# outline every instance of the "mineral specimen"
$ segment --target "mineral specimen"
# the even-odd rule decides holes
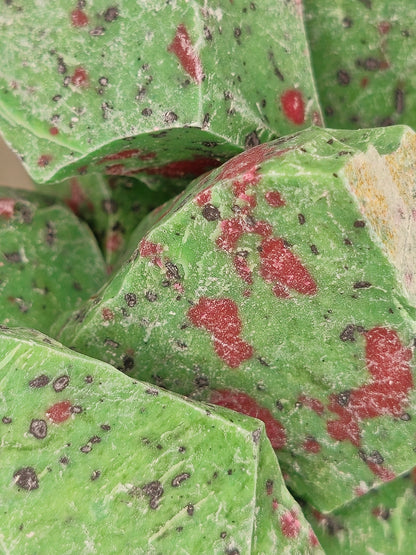
[[[150,385],[134,381],[108,365],[71,352],[39,333],[16,329],[2,329],[0,335],[1,370],[0,431],[2,455],[0,459],[0,494],[1,502],[0,543],[2,551],[24,554],[61,552],[66,553],[216,553],[322,553],[315,535],[303,516],[300,508],[285,488],[275,455],[266,437],[262,423],[217,407],[196,404]]]
[[[326,123],[330,127],[335,127],[352,129],[404,124],[416,127],[416,58],[414,54],[416,46],[416,5],[406,0],[384,1],[363,0],[359,1],[341,0],[326,2],[311,0],[303,0],[305,15],[305,23],[317,87]]]
[[[128,374],[196,398],[210,401],[261,418],[293,490],[322,511],[330,511],[354,498],[361,483],[373,488],[416,465],[415,441],[416,423],[412,351],[415,328],[414,232],[415,134],[405,126],[363,131],[337,131],[313,129],[249,150],[195,182],[162,213],[150,217],[151,229],[145,220],[135,236],[141,240],[129,260],[92,301],[75,312],[59,336],[67,346],[111,363]]]
[[[104,0],[70,2],[59,0],[52,4],[31,0],[21,4],[6,1],[0,17],[0,50],[3,54],[0,72],[0,129],[8,143],[20,154],[29,173],[36,182],[55,182],[67,177],[94,171],[104,172],[110,175],[197,176],[244,149],[320,121],[320,114],[310,64],[301,12],[298,3],[272,0],[257,2],[218,0],[209,2],[180,0],[176,2],[119,0],[113,5]]]
[[[94,293],[107,279],[105,264],[96,241],[90,230],[73,215],[69,209],[46,196],[31,192],[0,187],[0,324],[16,326],[32,327],[46,333],[52,333],[52,328],[66,312],[71,312]]]

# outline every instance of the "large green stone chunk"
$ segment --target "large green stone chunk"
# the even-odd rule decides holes
[[[398,554],[403,555],[413,555],[416,537],[415,471],[408,474],[363,495],[348,505],[331,514],[323,514],[310,508],[305,508],[306,514],[313,526],[327,555],[338,555],[343,552],[352,555],[361,555],[365,553],[376,553],[382,555]]]
[[[140,245],[93,301],[88,303],[68,321],[59,337],[69,346],[110,363],[129,374],[198,399],[208,400],[263,419],[292,489],[322,511],[330,511],[354,498],[362,482],[370,489],[415,466],[416,394],[413,385],[414,364],[412,352],[415,333],[414,226],[415,134],[406,126],[362,131],[336,131],[313,128],[287,138],[251,149],[188,187],[169,207],[145,219],[134,235]]]
[[[297,3],[279,0],[256,2],[216,0],[207,4],[204,0],[168,2],[158,0],[150,3],[122,0],[110,5],[108,0],[96,0],[92,3],[57,1],[52,5],[31,0],[21,5],[11,2],[3,7],[0,22],[0,49],[4,54],[0,71],[0,128],[7,142],[23,157],[26,168],[36,183],[59,181],[66,177],[98,169],[112,175],[182,176],[197,176],[244,149],[319,121],[320,115],[309,59],[301,11]]]
[[[70,313],[90,297],[107,279],[105,263],[94,236],[84,223],[80,222],[67,207],[46,196],[26,191],[21,191],[0,187],[0,324],[35,328],[43,332],[53,334],[52,329],[65,313]]]
[[[22,554],[45,553],[179,553],[190,554],[322,553],[315,536],[297,504],[286,489],[276,459],[261,422],[220,408],[193,403],[173,394],[131,379],[104,363],[71,352],[43,335],[25,330],[9,329],[0,331],[1,370],[0,431],[2,454],[0,461],[0,494],[1,502],[0,543],[2,551]]]
[[[414,54],[416,49],[416,4],[407,0],[383,1],[359,0],[344,0],[326,1],[304,0],[305,23],[317,87],[326,123],[328,127],[353,129],[400,124],[416,127],[416,58]]]

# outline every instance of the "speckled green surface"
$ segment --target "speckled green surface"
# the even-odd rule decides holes
[[[58,203],[52,198],[31,192],[16,190],[0,187],[0,324],[35,328],[46,333],[52,333],[52,328],[66,312],[71,312],[94,293],[107,279],[106,267],[101,253],[94,237],[86,225],[80,222],[67,207]]]
[[[89,175],[71,178],[59,184],[39,187],[39,189],[65,203],[78,217],[89,225],[97,238],[102,251],[109,273],[117,263],[130,239],[130,235],[144,217],[159,206],[166,200],[171,197],[173,192],[170,186],[164,187],[160,182],[161,190],[153,191],[145,183],[133,178],[113,176],[109,177],[98,174]]]
[[[211,554],[322,553],[315,536],[296,503],[285,488],[275,455],[266,437],[262,423],[217,407],[199,405],[147,384],[136,382],[107,365],[72,352],[39,333],[16,329],[1,329],[0,334],[1,369],[0,430],[2,453],[0,460],[0,496],[2,508],[0,527],[0,548],[2,552],[25,554],[44,553],[158,553]]]
[[[415,554],[416,528],[415,471],[384,485],[377,489],[369,492],[345,507],[331,514],[324,515],[310,508],[305,508],[305,514],[312,524],[327,555],[337,555],[341,554],[356,555],[372,555],[376,553],[380,555],[411,555]]]
[[[314,73],[326,126],[353,129],[399,124],[416,125],[416,58],[414,54],[416,46],[416,6],[413,1],[403,0],[388,1],[382,0],[339,0],[331,1],[303,0],[306,26]]]
[[[414,311],[397,270],[387,259],[381,243],[350,192],[346,169],[371,146],[382,157],[400,149],[401,140],[413,133],[404,127],[343,134],[329,130],[311,129],[292,137],[250,150],[189,187],[158,222],[146,232],[134,254],[108,284],[68,322],[60,337],[69,346],[111,363],[127,373],[199,399],[206,399],[262,417],[291,487],[321,510],[331,510],[355,497],[361,482],[372,488],[393,475],[409,470],[416,463],[415,432],[412,348],[415,331]]]
[[[111,175],[141,173],[174,177],[178,175],[198,175],[244,149],[319,121],[320,113],[315,92],[300,7],[297,3],[283,0],[256,2],[217,0],[207,3],[201,0],[168,2],[162,0],[147,2],[96,0],[92,3],[56,1],[52,4],[32,0],[21,5],[11,2],[3,6],[0,21],[0,49],[4,54],[0,72],[0,127],[5,138],[21,156],[32,178],[37,182],[58,181],[67,176],[99,169]]]

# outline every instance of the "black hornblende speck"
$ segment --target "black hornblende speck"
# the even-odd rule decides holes
[[[136,305],[137,301],[137,299],[136,294],[132,293],[126,293],[124,297],[125,300],[127,305],[130,307],[134,307]]]
[[[43,439],[47,436],[47,432],[48,428],[47,427],[46,421],[42,419],[33,419],[30,424],[29,431],[36,439]]]
[[[220,219],[221,215],[217,207],[209,203],[208,203],[203,206],[202,210],[202,214],[204,218],[208,221],[215,221]]]
[[[337,80],[339,84],[345,86],[349,84],[350,82],[350,76],[348,72],[344,70],[339,70],[337,73]]]
[[[29,382],[29,386],[33,388],[39,388],[44,387],[49,384],[50,380],[48,376],[47,376],[43,374],[35,378]]]
[[[162,484],[158,481],[153,481],[145,484],[142,488],[143,493],[149,497],[149,505],[151,509],[155,509],[158,507],[158,503],[164,492]]]
[[[150,302],[155,302],[158,298],[158,294],[153,292],[149,290],[145,292],[145,298]]]
[[[168,260],[165,264],[165,266],[167,270],[169,275],[168,277],[170,277],[174,279],[179,280],[181,279],[181,277],[179,273],[178,268],[175,264],[169,261]]]
[[[356,289],[363,289],[368,288],[372,286],[371,282],[365,281],[358,281],[353,284],[353,288]]]
[[[253,131],[247,135],[245,139],[245,149],[249,149],[260,144],[260,140],[256,132],[257,131]]]
[[[185,481],[190,478],[190,474],[185,472],[183,473],[182,473],[173,478],[171,484],[174,487],[178,487]]]
[[[118,8],[116,7],[109,7],[104,14],[104,17],[105,21],[110,22],[111,22],[118,18],[119,14]]]
[[[69,376],[65,375],[62,375],[55,379],[53,383],[53,388],[56,392],[60,392],[64,390],[69,384],[70,380]]]
[[[13,475],[14,481],[17,486],[28,491],[31,491],[39,488],[39,483],[38,478],[36,472],[33,467],[24,467],[17,470]]]

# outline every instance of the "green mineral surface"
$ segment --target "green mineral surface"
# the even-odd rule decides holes
[[[416,4],[407,0],[384,1],[380,0],[337,0],[331,1],[303,0],[306,27],[314,74],[326,124],[330,127],[352,129],[400,124],[416,127],[416,58],[414,54],[416,47]]]
[[[52,333],[52,328],[66,312],[71,312],[89,298],[107,279],[105,264],[95,238],[87,226],[79,221],[67,207],[46,196],[31,192],[0,187],[0,324],[35,328],[45,333]]]
[[[361,496],[346,506],[330,514],[323,514],[310,508],[305,508],[305,514],[312,524],[327,555],[337,555],[341,554],[356,555],[372,554],[385,555],[399,554],[404,555],[415,555],[416,533],[415,472],[413,471],[404,476],[396,479],[384,485]]]
[[[0,426],[1,449],[0,468],[0,495],[2,516],[0,524],[0,550],[5,553],[120,553],[151,554],[155,553],[216,554],[322,553],[315,535],[303,516],[300,508],[285,488],[278,464],[261,422],[220,408],[197,404],[153,386],[133,380],[108,365],[72,352],[38,332],[19,329],[1,329],[0,334],[1,367]]]
[[[160,190],[153,191],[144,183],[134,178],[114,176],[106,176],[99,174],[90,175],[70,178],[59,184],[39,187],[39,189],[65,203],[79,218],[87,223],[96,236],[104,256],[109,272],[117,264],[121,254],[125,251],[130,235],[144,217],[172,196],[172,186],[164,187],[160,181]]]
[[[6,140],[20,155],[29,173],[37,183],[59,181],[66,177],[98,170],[111,175],[197,176],[244,149],[320,121],[320,112],[315,91],[300,6],[297,2],[263,0],[259,2],[216,0],[209,2],[193,0],[139,2],[120,0],[111,5],[108,0],[39,2],[30,0],[22,4],[6,1],[0,14],[0,50],[3,54],[0,72],[0,129]]]
[[[392,200],[401,185],[414,184],[415,134],[406,126],[362,131],[336,131],[313,128],[245,152],[189,186],[175,201],[142,223],[134,235],[139,243],[132,255],[94,299],[75,312],[62,331],[60,338],[67,346],[111,363],[131,376],[153,382],[183,394],[232,408],[262,419],[292,489],[321,511],[331,511],[355,498],[362,485],[372,489],[415,466],[416,396],[413,384],[414,363],[412,350],[415,333],[414,282],[406,256],[393,260],[387,254],[398,249],[393,231],[405,232],[412,243],[412,206],[403,198]],[[371,178],[373,168],[381,168],[378,180]]]

